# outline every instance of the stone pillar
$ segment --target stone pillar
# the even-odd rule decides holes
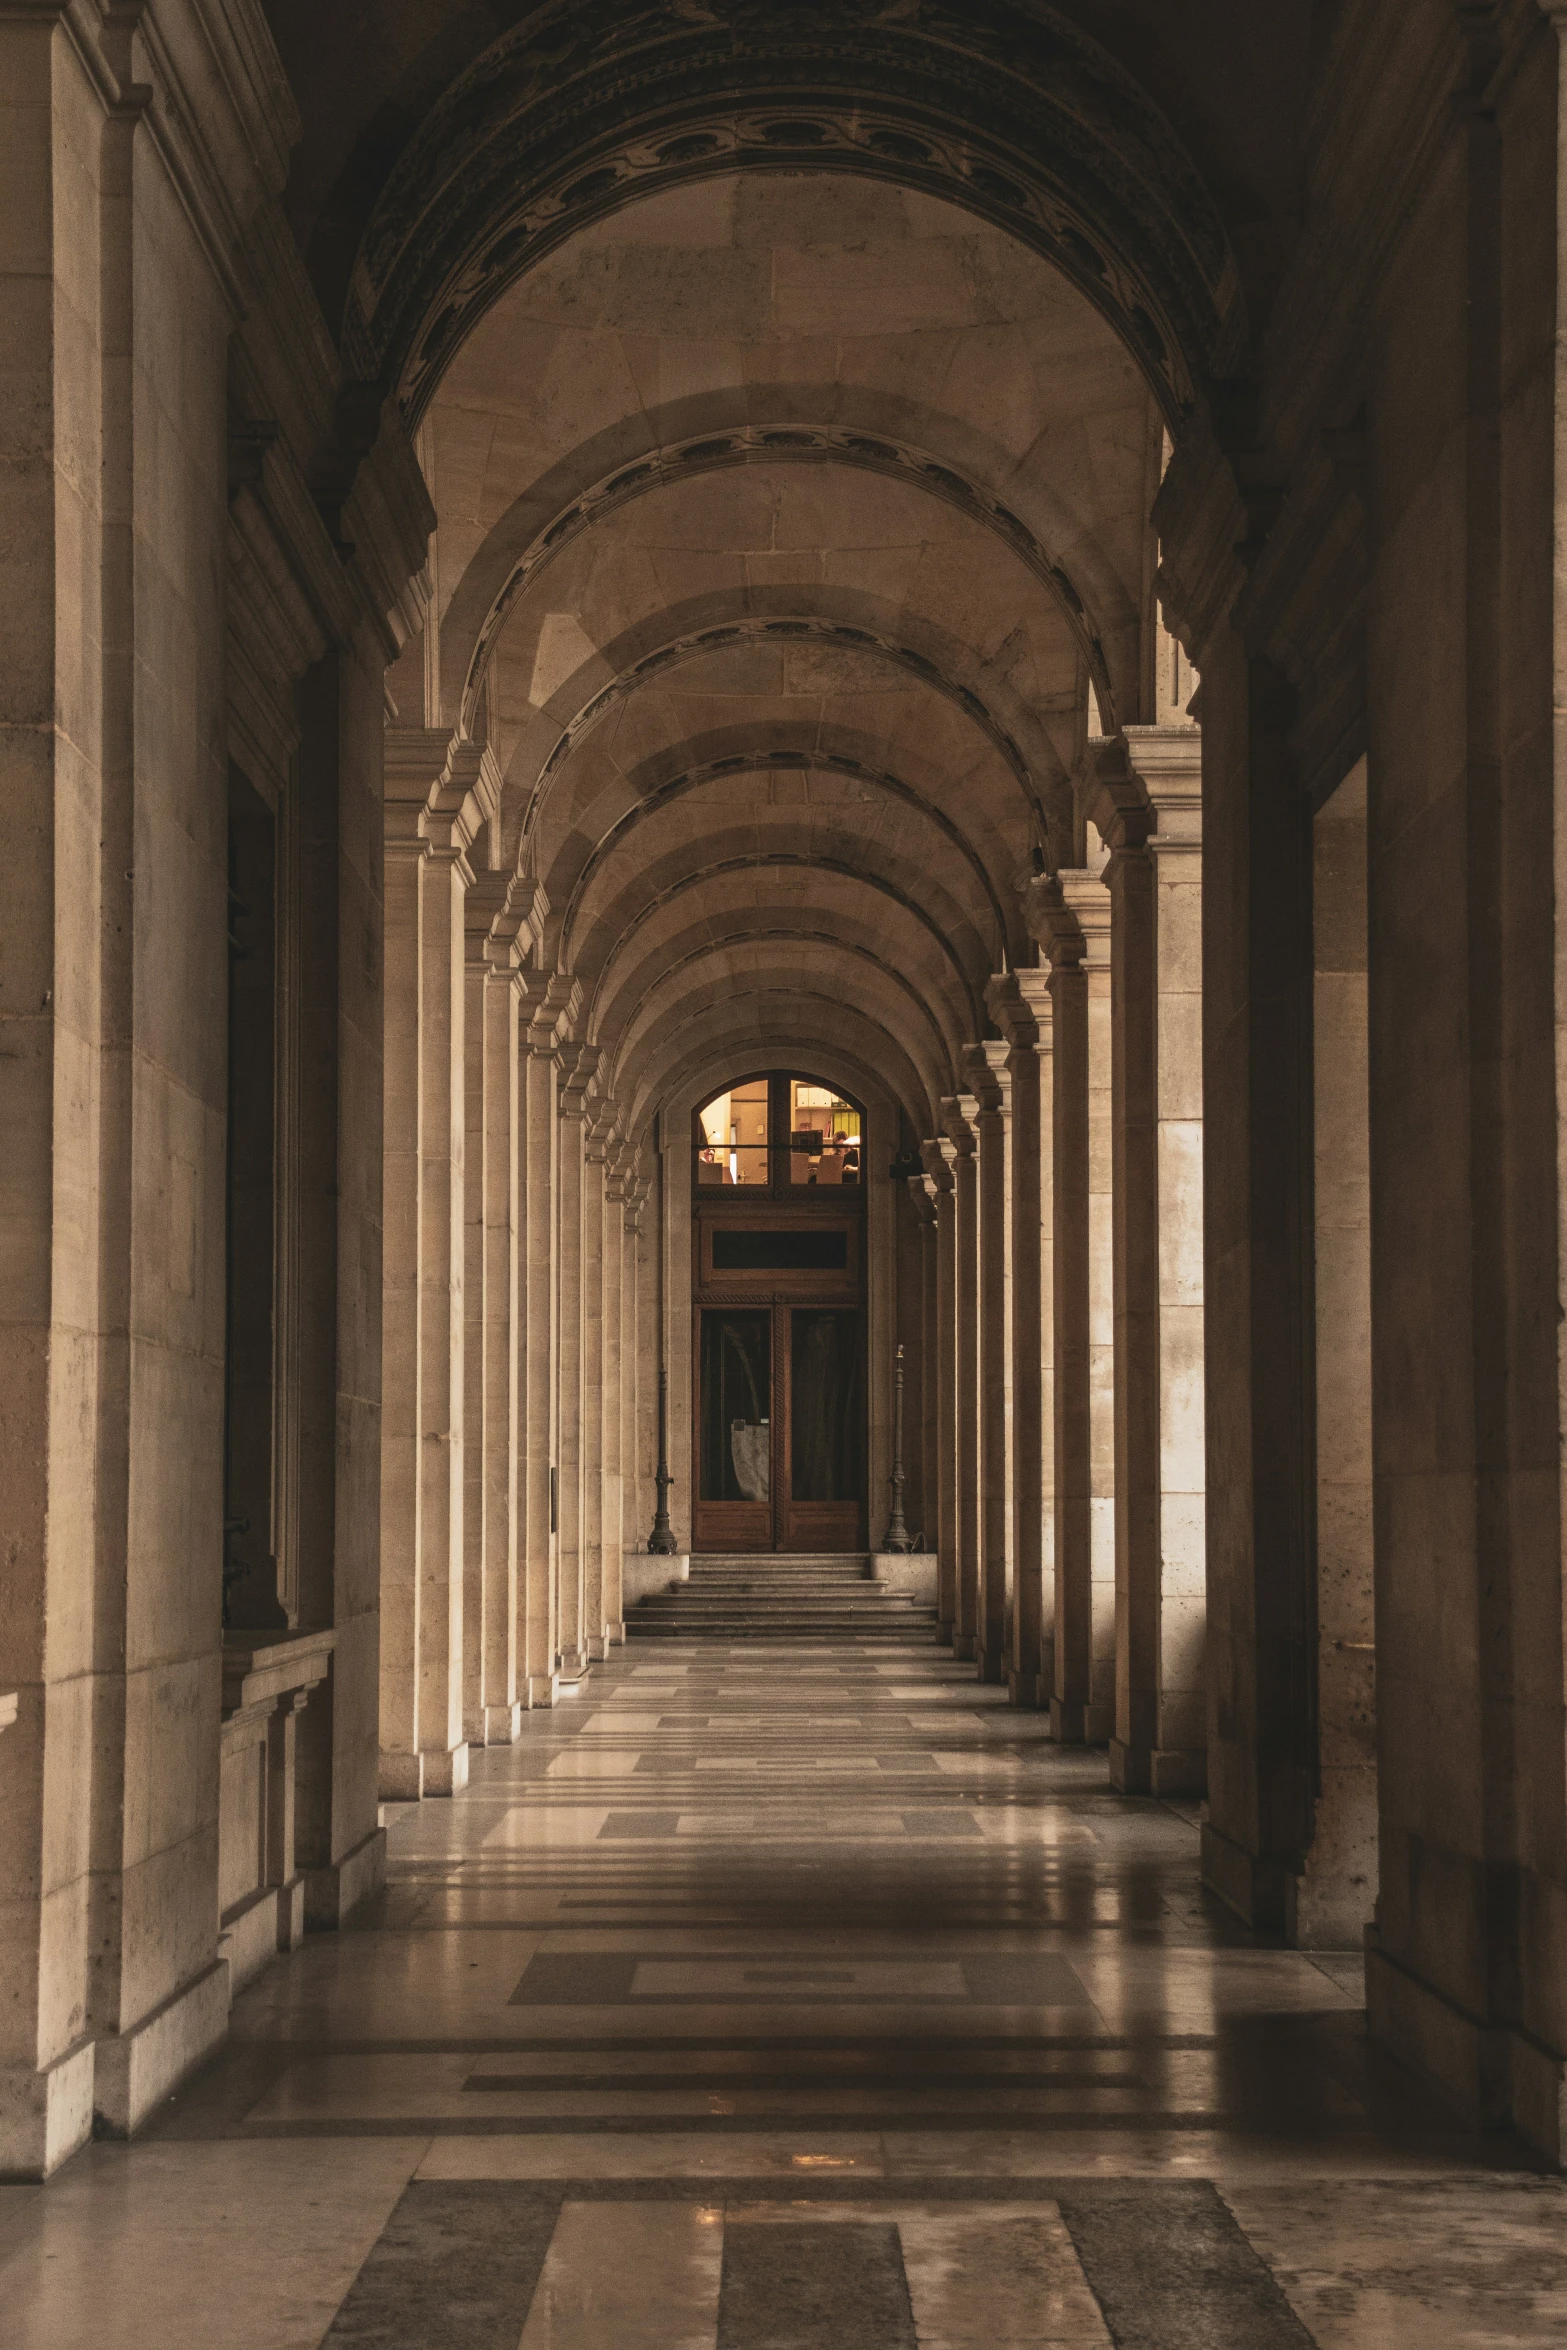
[[[1051,1009],[1052,1244],[1051,1248],[1054,1532],[1052,1730],[1058,1741],[1081,1744],[1088,1734],[1092,1670],[1092,1592],[1089,1367],[1089,1222],[1088,1001],[1082,934],[1056,877],[1032,882],[1025,895],[1025,917],[1049,964],[1048,991]]]
[[[393,1319],[383,1331],[383,1350],[399,1406],[396,1430],[383,1444],[382,1791],[389,1798],[452,1793],[467,1783],[467,1747],[463,1732],[463,1586],[465,1077],[464,901],[472,875],[466,856],[482,814],[467,774],[479,756],[440,732],[393,730],[386,748],[387,887],[398,903],[387,937],[387,1035],[399,1061],[395,1104],[389,1095],[386,1138],[389,1229],[397,1219],[397,1255],[388,1243]],[[411,1220],[417,1278],[415,1370],[395,1352],[408,1333],[407,1246]],[[412,1015],[415,1059],[405,1029]]]
[[[1363,759],[1314,816],[1313,827],[1313,932],[1314,1290],[1316,1365],[1316,1485],[1318,1773],[1313,1835],[1295,1891],[1296,1940],[1306,1947],[1353,1948],[1362,1944],[1375,1904],[1378,1852],[1374,1568],[1366,846],[1367,778]]]
[[[921,1477],[921,1524],[918,1530],[925,1548],[938,1551],[940,1538],[939,1457],[940,1401],[937,1213],[934,1188],[928,1176],[909,1179],[918,1218],[921,1265],[921,1376],[919,1406]]]
[[[1110,1753],[1112,1783],[1126,1792],[1200,1792],[1205,1782],[1201,1233],[1200,738],[1194,724],[1135,729],[1103,750],[1088,806],[1111,852],[1105,874],[1112,904],[1116,1578],[1116,1723]]]
[[[1310,1832],[1312,1770],[1309,1671],[1314,1484],[1310,1462],[1309,990],[1310,974],[1308,826],[1290,748],[1294,701],[1283,679],[1225,627],[1203,642],[1202,756],[1204,932],[1203,973],[1207,1635],[1209,1647],[1208,1813],[1203,1832],[1204,1880],[1250,1927],[1279,1934],[1290,1930],[1293,1886]]]
[[[602,1511],[601,1520],[601,1626],[605,1652],[625,1637],[622,1618],[623,1472],[626,1369],[623,1340],[626,1320],[625,1273],[625,1147],[617,1134],[605,1162],[602,1300],[604,1364]]]
[[[1115,1726],[1116,1517],[1114,1248],[1113,1053],[1110,896],[1101,873],[1068,871],[1060,876],[1065,897],[1083,935],[1086,994],[1089,1179],[1087,1228],[1089,1269],[1089,1430],[1092,1662],[1087,1736],[1092,1744],[1110,1740]]]
[[[1048,1708],[1054,1693],[1054,1329],[1053,1302],[1053,1011],[1047,972],[1035,969],[1001,975],[991,981],[986,1000],[1007,1041],[1012,1155],[1011,1337],[1012,1341],[1014,1607],[1008,1673],[1009,1693],[1015,1705]]]
[[[557,1343],[559,1418],[557,1493],[559,1612],[559,1672],[567,1680],[580,1680],[590,1665],[584,1498],[583,1403],[585,1371],[584,1226],[588,1187],[586,1156],[587,1096],[592,1085],[594,1057],[589,1047],[564,1047],[560,1091]]]
[[[559,1053],[577,1011],[577,983],[552,977],[529,997],[520,1061],[521,1215],[520,1307],[522,1334],[516,1441],[519,1522],[521,1531],[522,1687],[529,1707],[548,1707],[555,1700],[560,1642],[558,1516],[559,1404],[557,1348],[559,1282],[560,1119],[558,1109]]]
[[[946,1123],[943,1145],[953,1183],[953,1300],[956,1527],[957,1546],[952,1640],[955,1654],[965,1660],[976,1658],[983,1533],[980,1486],[980,1326],[979,1197],[977,1137],[978,1102],[971,1093],[946,1098],[941,1105]]]
[[[1154,970],[1157,1028],[1156,1083],[1157,1095],[1160,1590],[1153,1790],[1202,1794],[1207,1784],[1206,1594],[1206,1432],[1204,1383],[1201,736],[1196,725],[1176,723],[1124,731],[1129,756],[1154,811]]]
[[[957,1608],[958,1542],[958,1456],[956,1302],[955,1191],[949,1155],[951,1146],[937,1138],[926,1141],[922,1149],[936,1233],[936,1455],[938,1587],[938,1638],[946,1644],[953,1640]]]
[[[1111,1036],[1111,1172],[1114,1512],[1114,1726],[1109,1755],[1111,1784],[1124,1792],[1148,1792],[1156,1743],[1160,1589],[1158,1227],[1154,869],[1145,844],[1154,819],[1146,797],[1118,741],[1105,748],[1088,799],[1089,812],[1109,852],[1103,878],[1110,900]]]
[[[607,1652],[604,1628],[603,1549],[607,1464],[606,1234],[606,1155],[611,1146],[605,1109],[599,1104],[596,1114],[584,1123],[580,1296],[581,1350],[580,1452],[582,1504],[582,1645],[590,1662],[603,1660]]]
[[[513,1439],[517,1416],[520,1330],[519,1302],[521,1069],[519,1049],[524,921],[521,902],[535,886],[502,874],[477,875],[467,901],[467,1086],[465,1320],[464,1727],[471,1743],[510,1743],[520,1721],[518,1461]]]
[[[1011,1113],[1006,1044],[988,1041],[968,1048],[964,1058],[978,1107],[976,1131],[979,1242],[978,1340],[980,1416],[980,1566],[976,1612],[976,1659],[981,1680],[998,1682],[1006,1678],[1009,1648],[1009,1609],[1012,1591],[1011,1519],[1012,1377],[1010,1350],[1008,1127]]]

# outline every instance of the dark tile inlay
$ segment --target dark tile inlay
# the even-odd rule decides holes
[[[634,1973],[639,1960],[637,1953],[540,1952],[534,1954],[511,1996],[510,2005],[548,2004],[617,2005],[631,1999]]]
[[[1036,2006],[1088,2008],[1093,2005],[1080,1979],[1066,1960],[1048,1953],[1015,1953],[962,1959],[961,1969],[970,1997],[980,2003],[1011,2006]]]
[[[1088,2194],[1066,2193],[1059,2199],[1062,2215],[1118,2350],[1315,2350],[1312,2337],[1290,2307],[1268,2266],[1248,2241],[1211,2182],[1168,2184],[1138,2183]]]
[[[561,2185],[505,2182],[415,2182],[408,2186],[324,2337],[323,2345],[354,2344],[365,2350],[516,2350],[563,2200]]]
[[[716,2350],[917,2350],[917,2339],[896,2226],[887,2222],[730,2224],[725,2231]]]

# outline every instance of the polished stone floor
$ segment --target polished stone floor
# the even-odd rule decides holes
[[[1107,1793],[1103,1755],[1061,1751],[939,1650],[663,1643],[623,1650],[554,1713],[529,1716],[520,1745],[479,1755],[467,1794],[391,1815],[391,1885],[375,1918],[275,1966],[236,2006],[231,2045],[134,2146],[93,2146],[45,2189],[0,2189],[0,2337],[10,2350],[311,2350],[984,2350],[1117,2344],[1147,2350],[1421,2350],[1567,2343],[1567,2196],[1505,2140],[1471,2140],[1365,2041],[1356,1961],[1253,1948],[1199,1892],[1195,1810]]]

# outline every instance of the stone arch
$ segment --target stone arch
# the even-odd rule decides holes
[[[500,37],[449,86],[404,148],[378,197],[352,271],[342,339],[355,373],[397,390],[411,418],[420,415],[452,353],[513,279],[583,224],[652,189],[738,169],[800,167],[880,177],[962,205],[1044,252],[1115,327],[1174,422],[1244,336],[1240,281],[1218,208],[1175,134],[1141,85],[1083,32],[1052,11],[995,0],[982,21],[955,0],[916,0],[902,9],[780,9],[762,0],[711,0],[700,9],[562,0]]]

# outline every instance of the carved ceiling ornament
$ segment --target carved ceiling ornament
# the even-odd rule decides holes
[[[1081,33],[1034,0],[571,0],[551,0],[497,42],[452,84],[404,149],[371,216],[352,276],[342,342],[347,361],[362,379],[395,385],[412,421],[421,416],[451,358],[506,286],[586,223],[658,189],[740,168],[840,170],[888,179],[965,207],[1037,249],[1088,297],[1138,360],[1172,424],[1212,375],[1225,373],[1245,339],[1238,276],[1216,207],[1172,130],[1133,79]]]

